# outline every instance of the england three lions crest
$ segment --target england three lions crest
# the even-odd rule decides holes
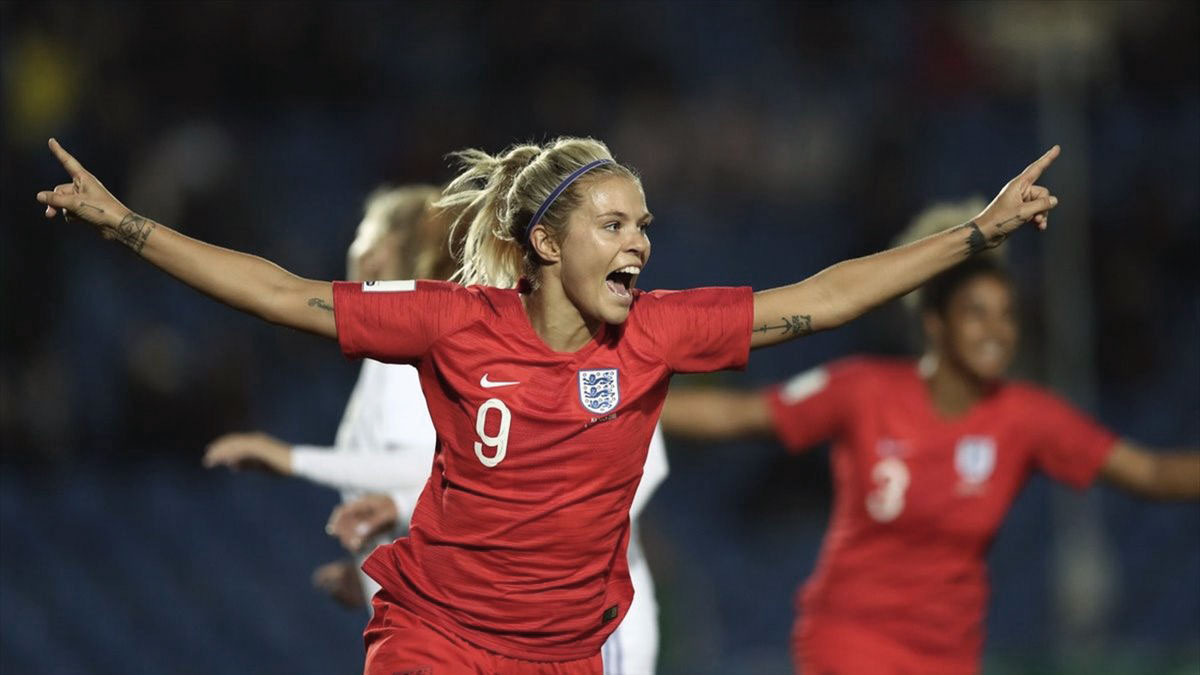
[[[595,414],[605,414],[616,408],[619,402],[619,392],[618,369],[602,369],[582,370],[578,371],[578,379],[580,400],[584,408],[588,411]]]
[[[995,470],[996,456],[996,446],[994,438],[986,436],[964,436],[957,443],[955,455],[955,467],[961,480],[968,485],[978,486],[987,480]]]

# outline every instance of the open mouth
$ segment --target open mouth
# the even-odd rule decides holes
[[[606,277],[606,285],[611,293],[620,298],[625,299],[631,299],[631,291],[635,286],[637,278],[641,271],[640,267],[634,266],[627,266],[609,273]]]

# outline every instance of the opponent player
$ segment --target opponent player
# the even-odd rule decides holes
[[[298,476],[341,491],[344,502],[352,502],[369,493],[387,493],[376,496],[403,517],[351,551],[358,559],[327,563],[314,570],[313,582],[346,606],[367,606],[379,586],[359,569],[366,556],[358,552],[394,540],[394,525],[406,522],[428,477],[436,437],[414,367],[364,359],[332,448],[288,444],[263,432],[231,433],[218,438],[209,446],[203,461],[209,467],[224,466],[257,468],[288,476]],[[378,189],[367,198],[363,218],[348,251],[348,278],[359,281],[418,277],[443,280],[453,273],[454,263],[448,247],[450,218],[441,217],[432,207],[441,190],[431,184]]]
[[[906,246],[844,262],[790,286],[754,293],[748,288],[712,288],[673,292],[638,292],[633,287],[649,256],[649,215],[639,179],[597,140],[563,138],[546,145],[519,145],[496,157],[474,150],[456,154],[465,167],[439,205],[467,209],[462,282],[506,286],[521,280],[519,289],[412,281],[333,283],[301,279],[260,258],[202,243],[128,210],[53,139],[49,144],[73,181],[36,195],[51,218],[61,209],[88,222],[172,275],[230,305],[269,321],[338,340],[345,355],[416,364],[438,437],[433,474],[417,503],[408,537],[373,552],[364,569],[384,587],[372,600],[376,611],[365,633],[368,671],[600,673],[600,647],[628,609],[632,593],[625,554],[630,529],[628,513],[671,373],[743,367],[750,350],[840,325],[1000,241],[1031,218],[1043,226],[1057,199],[1035,181],[1058,153],[1057,146],[1016,176],[974,220]]]
[[[831,523],[816,570],[797,596],[798,617],[792,635],[792,655],[797,672],[837,675],[860,673],[976,673],[980,668],[987,595],[986,552],[1008,508],[1033,472],[1038,471],[1080,489],[1100,476],[1135,494],[1160,499],[1200,499],[1200,453],[1153,452],[1111,433],[1054,395],[1038,387],[1002,379],[1014,356],[1018,335],[1013,287],[998,255],[990,251],[937,276],[916,293],[927,349],[920,361],[854,357],[806,372],[763,392],[676,389],[669,395],[661,420],[668,433],[709,440],[772,434],[794,453],[831,438],[835,501]]]

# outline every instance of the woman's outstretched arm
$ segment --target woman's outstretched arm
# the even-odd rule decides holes
[[[715,441],[736,439],[753,436],[770,437],[774,431],[771,412],[767,399],[761,392],[711,388],[672,388],[669,392],[659,419],[666,434],[690,439]]]
[[[1111,483],[1141,497],[1163,500],[1200,500],[1200,453],[1193,449],[1169,452],[1151,450],[1126,439],[1122,439],[1117,442],[1102,469],[1102,475]]]
[[[230,306],[274,323],[336,339],[331,283],[301,278],[262,258],[211,245],[186,236],[129,210],[55,140],[51,138],[49,146],[71,178],[71,182],[37,194],[37,200],[46,205],[45,217],[52,218],[61,211],[68,220],[82,220],[96,227],[105,238],[119,241],[154,265],[191,286]]]
[[[918,241],[879,253],[838,263],[796,284],[755,293],[752,347],[768,346],[817,331],[834,328],[850,321],[876,306],[913,290],[934,276],[982,250],[996,246],[1021,225],[1033,219],[1041,230],[1046,228],[1048,211],[1057,205],[1057,199],[1044,187],[1035,184],[1037,179],[1060,153],[1057,144],[1004,186],[995,199],[972,221]]]

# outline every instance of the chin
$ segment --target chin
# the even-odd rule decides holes
[[[601,317],[604,322],[613,325],[619,325],[624,323],[627,319],[631,309],[623,306],[622,308],[605,308]]]
[[[989,384],[994,384],[1004,379],[1007,370],[1007,366],[1000,366],[990,365],[988,366],[979,366],[970,368],[971,375],[977,380]]]

